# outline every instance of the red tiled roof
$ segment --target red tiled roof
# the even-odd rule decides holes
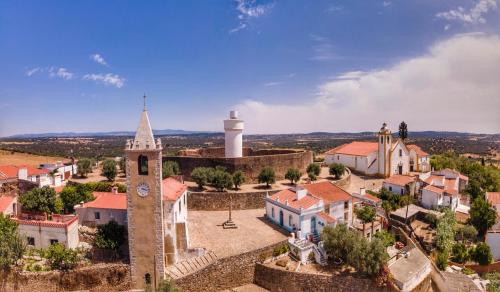
[[[50,220],[33,220],[17,218],[11,218],[15,221],[20,225],[29,225],[45,227],[60,228],[66,228],[72,224],[78,222],[78,216],[72,215],[64,215],[60,217],[56,217],[56,215],[53,215],[53,218],[60,218],[63,220],[54,220],[56,219]]]
[[[444,176],[442,175],[431,175],[426,179],[424,180],[427,184],[432,185],[434,180],[441,180],[441,182],[444,178]]]
[[[16,197],[11,195],[4,195],[0,196],[0,212],[5,212],[10,205],[15,201]]]
[[[405,186],[410,183],[415,181],[416,180],[415,177],[405,175],[401,175],[398,174],[394,175],[393,175],[383,181],[386,183],[401,186]]]
[[[278,192],[269,197],[274,201],[279,200],[280,203],[285,204],[287,201],[289,206],[295,209],[301,209],[299,208],[307,209],[319,203],[320,199],[314,197],[308,194],[299,200],[297,200],[297,194],[293,191],[289,189],[285,189]]]
[[[163,190],[162,188],[163,196],[164,200],[171,201],[175,201],[187,190],[187,186],[174,178],[168,177],[162,181],[163,186],[162,184]]]
[[[5,166],[0,166],[0,177],[3,179],[13,179],[17,178],[18,174],[18,168],[14,166],[10,165],[3,165]]]
[[[456,186],[455,188],[456,179],[445,179],[445,190],[457,190]]]
[[[325,221],[329,224],[329,223],[333,223],[337,220],[326,213],[322,211],[317,214],[318,216],[319,217]]]
[[[410,150],[414,150],[418,156],[422,157],[429,156],[429,154],[422,150],[419,146],[413,144],[411,145],[407,145],[407,148]]]
[[[102,192],[93,192],[95,199],[92,201],[83,204],[83,207],[88,208],[110,209],[127,210],[127,198],[126,194],[122,193]]]
[[[57,186],[59,187],[54,187],[54,191],[57,193],[59,193],[63,190],[65,186]]]
[[[381,199],[368,193],[365,193],[365,195],[363,195],[363,197],[369,199],[367,200],[373,201],[377,203],[382,201]]]
[[[422,189],[426,190],[436,193],[442,194],[444,191],[443,189],[436,187],[432,185],[428,185]]]
[[[486,197],[488,201],[489,202],[493,205],[495,205],[500,204],[500,192],[486,192]]]
[[[344,190],[328,181],[323,181],[323,182],[301,185],[306,189],[307,189],[309,193],[324,200],[325,203],[330,203],[340,201],[346,201],[351,199],[351,195]]]
[[[361,156],[366,156],[378,150],[378,143],[376,142],[363,142],[355,141],[350,143],[339,146],[330,150],[325,153],[328,154],[332,154],[330,155],[341,154]]]

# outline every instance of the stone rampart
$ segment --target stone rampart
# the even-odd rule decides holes
[[[268,254],[273,250],[275,246],[285,243],[287,241],[283,241],[263,248],[237,255],[229,257],[217,259],[214,263],[192,274],[176,280],[176,284],[182,291],[186,292],[191,291],[195,292],[202,291],[219,291],[236,287],[251,283],[254,283],[254,275],[256,264],[261,254]]]
[[[294,272],[268,266],[268,265],[257,263],[255,267],[255,276],[254,283],[262,287],[271,291],[295,292],[308,291],[396,291],[391,288],[380,288],[375,286],[372,279],[357,277],[350,275],[323,275],[307,273]]]
[[[270,190],[269,192],[263,191],[238,193],[216,192],[190,192],[187,202],[188,202],[188,210],[222,211],[229,210],[230,200],[230,196],[232,199],[232,210],[260,209],[265,207],[265,198],[267,193],[271,195],[279,191],[277,190]]]
[[[129,290],[131,286],[129,265],[123,264],[99,264],[93,266],[65,272],[60,271],[42,272],[25,272],[19,273],[11,272],[7,274],[1,274],[0,291],[73,291],[77,290],[98,291],[124,291]]]
[[[307,167],[312,161],[312,152],[305,150],[275,149],[261,150],[246,150],[247,154],[240,158],[226,158],[219,156],[218,150],[209,148],[201,150],[200,156],[167,156],[163,157],[164,162],[165,160],[175,161],[179,164],[181,173],[188,180],[193,169],[197,167],[213,167],[220,166],[225,167],[227,171],[233,173],[236,171],[242,171],[247,178],[247,182],[256,183],[258,175],[264,167],[270,167],[274,169],[277,181],[283,179],[286,172],[289,168],[296,168],[305,173]],[[211,152],[203,154],[206,151]]]

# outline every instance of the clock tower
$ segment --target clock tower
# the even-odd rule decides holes
[[[127,190],[127,211],[129,248],[131,272],[132,289],[145,289],[149,286],[153,288],[164,278],[165,269],[163,215],[162,180],[162,147],[160,138],[155,141],[150,124],[145,104],[141,115],[135,138],[127,141],[125,150],[126,162]]]

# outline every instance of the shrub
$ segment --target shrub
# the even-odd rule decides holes
[[[223,192],[224,190],[232,187],[233,185],[233,180],[232,175],[225,171],[226,170],[222,170],[216,169],[213,173],[212,179],[211,180],[213,185],[219,192]]]
[[[471,242],[473,242],[476,240],[478,232],[474,226],[470,225],[466,225],[459,228],[456,233],[456,240],[460,240],[464,241],[467,240]]]
[[[7,216],[5,216],[0,212],[0,268],[7,270],[12,266],[16,264],[22,257],[26,249],[26,246],[24,242],[21,238],[18,232],[18,224]]]
[[[156,290],[158,292],[178,292],[179,290],[176,286],[174,281],[170,279],[164,279],[162,280],[161,280]]]
[[[308,256],[308,261],[312,263],[315,263],[315,257],[314,252],[310,252]]]
[[[448,258],[449,256],[447,251],[445,250],[446,251],[439,252],[436,259],[436,263],[437,267],[441,270],[445,270],[448,264]]]
[[[77,264],[79,260],[79,256],[77,251],[72,249],[66,249],[65,246],[59,243],[57,243],[52,245],[46,250],[45,255],[48,263],[52,269],[67,270],[73,269]]]
[[[459,263],[465,263],[469,258],[469,253],[467,247],[462,243],[457,243],[453,246],[452,251],[453,257],[453,261]]]
[[[386,247],[392,246],[395,242],[395,236],[391,233],[385,230],[381,230],[381,231],[375,233],[374,237],[380,239]]]
[[[295,168],[291,168],[289,169],[288,169],[285,175],[285,179],[290,180],[291,183],[293,184],[299,181],[301,176],[300,170]]]
[[[274,170],[270,167],[264,167],[258,176],[258,182],[261,183],[265,183],[267,187],[268,187],[275,182],[275,174]]]
[[[99,248],[117,250],[125,241],[125,227],[121,225],[114,221],[110,221],[109,223],[98,226],[96,235],[94,239],[94,245]]]
[[[427,213],[424,218],[424,220],[428,223],[429,223],[432,228],[436,228],[438,220],[436,215],[432,213]]]
[[[317,180],[317,175],[314,174],[314,172],[308,172],[308,176],[311,181],[313,181]]]
[[[312,173],[316,176],[319,176],[321,171],[321,168],[319,164],[315,163],[310,163],[312,164],[309,164],[306,170],[307,174]]]
[[[487,265],[491,263],[492,261],[492,254],[489,245],[485,243],[481,242],[476,246],[472,252],[472,259],[481,265]]]
[[[164,161],[162,167],[162,178],[164,179],[171,176],[178,175],[180,172],[179,164],[175,161]]]
[[[289,247],[288,244],[284,243],[284,244],[279,245],[275,247],[274,247],[272,256],[273,255],[275,257],[285,253],[289,251]]]
[[[246,179],[243,172],[241,171],[236,171],[233,175],[233,183],[236,189],[238,189],[244,182],[245,184]]]
[[[344,173],[345,171],[345,166],[341,164],[337,163],[332,163],[329,167],[329,173],[330,175],[334,175],[336,179],[340,179]]]
[[[475,271],[467,267],[464,267],[462,271],[465,275],[469,275],[477,273]]]
[[[210,174],[211,176],[211,171],[209,168],[203,167],[196,167],[191,173],[191,178],[195,181],[199,188],[202,188],[209,183],[209,179],[211,179]]]

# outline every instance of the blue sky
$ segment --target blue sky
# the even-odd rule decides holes
[[[406,120],[412,130],[449,130],[500,133],[500,55],[500,4],[495,0],[460,1],[375,1],[354,0],[336,1],[222,1],[0,1],[0,136],[41,132],[133,130],[136,126],[142,105],[142,95],[146,92],[153,128],[160,129],[220,130],[229,110],[236,108],[247,122],[248,133],[286,133],[320,131],[375,131],[384,120],[395,128],[400,120]]]

